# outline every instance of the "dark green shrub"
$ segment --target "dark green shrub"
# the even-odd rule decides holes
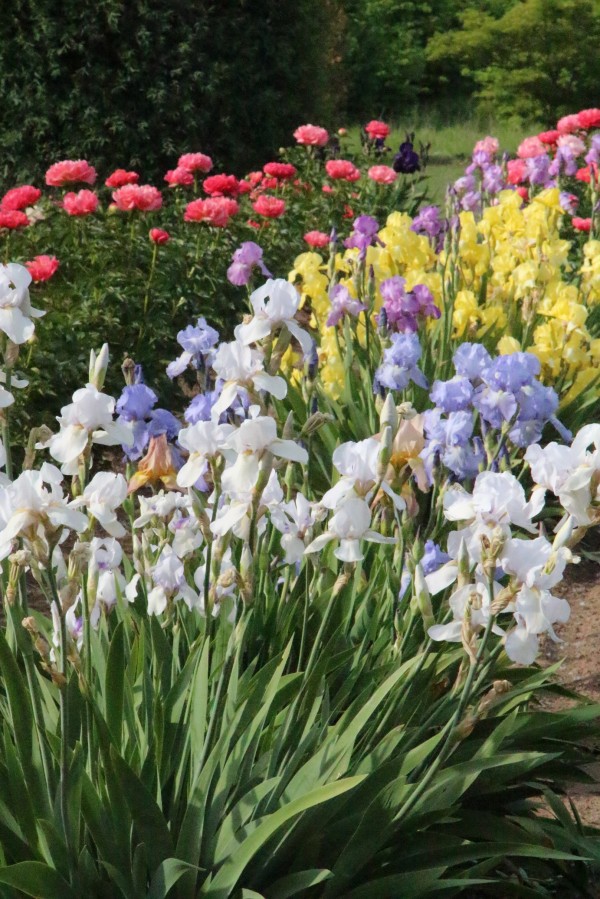
[[[332,109],[328,89],[336,11],[334,0],[224,0],[189,3],[177,0],[99,0],[94,4],[65,0],[13,0],[4,10],[0,23],[0,87],[3,99],[0,130],[1,178],[10,184],[21,175],[42,174],[50,159],[89,157],[95,166],[139,166],[145,178],[159,178],[187,148],[212,153],[222,165],[251,165],[290,139],[292,130],[302,121],[328,118]]]

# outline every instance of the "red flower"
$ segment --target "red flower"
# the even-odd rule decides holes
[[[144,185],[130,184],[124,186],[113,193],[113,200],[118,209],[122,211],[131,211],[135,209],[144,212],[160,209],[162,205],[162,195],[158,189],[150,185]]]
[[[355,182],[360,178],[361,174],[354,164],[347,160],[335,159],[337,160],[330,160],[325,164],[326,171],[329,177],[335,180],[344,180],[350,182]]]
[[[584,232],[590,232],[592,225],[592,218],[585,218],[573,217],[571,221],[574,228],[579,231]]]
[[[224,197],[211,197],[205,200],[198,199],[189,203],[186,208],[184,215],[184,221],[191,221],[206,222],[215,227],[225,227],[229,224],[231,217],[239,211],[239,205],[235,200]]]
[[[305,242],[312,247],[321,248],[327,246],[330,241],[329,235],[323,232],[315,230],[306,233],[303,238]]]
[[[330,184],[329,186],[328,184],[324,184],[322,187],[322,192],[328,194],[332,194],[334,193],[333,189]]]
[[[107,187],[115,189],[130,184],[138,183],[140,175],[134,171],[127,171],[123,169],[117,169],[106,179],[105,184]]]
[[[294,132],[294,137],[298,144],[309,146],[325,146],[329,140],[329,135],[326,129],[310,124],[299,126]]]
[[[591,180],[591,175],[593,170],[595,182],[599,181],[598,180],[598,166],[594,163],[579,169],[576,173],[574,177],[578,180],[589,184]]]
[[[204,191],[211,196],[237,196],[239,189],[238,179],[234,175],[218,174],[204,180],[203,185]]]
[[[354,218],[355,214],[352,208],[347,204],[345,204],[344,209],[343,218],[346,219],[350,219]]]
[[[246,181],[253,187],[257,186],[261,181],[264,174],[260,171],[255,171],[249,173],[246,177]]]
[[[173,170],[170,170],[165,173],[164,179],[171,187],[182,186],[189,186],[194,184],[194,175],[189,169],[179,166]]]
[[[397,174],[394,169],[386,165],[377,165],[369,168],[368,172],[368,176],[374,181],[381,184],[392,184],[397,178]]]
[[[85,189],[81,189],[78,193],[72,192],[65,194],[63,201],[63,207],[68,214],[72,216],[85,216],[95,212],[97,210],[99,203],[97,195],[92,191]]]
[[[261,223],[255,220],[248,219],[246,224],[254,229],[260,229],[267,226],[267,223]]]
[[[391,129],[384,121],[372,120],[365,127],[365,131],[372,140],[379,139],[384,139],[391,133]]]
[[[529,195],[528,188],[524,186],[521,186],[516,188],[516,193],[525,201],[529,200]]]
[[[149,230],[149,236],[150,240],[156,244],[160,245],[168,243],[170,239],[170,234],[165,230],[158,228],[154,228]]]
[[[287,180],[292,178],[297,174],[297,170],[295,166],[289,163],[271,162],[263,165],[263,170],[269,177],[281,180]]]
[[[581,128],[587,130],[594,128],[600,127],[600,109],[595,108],[580,111],[577,116],[578,121]]]
[[[516,159],[512,160],[509,160],[507,164],[507,179],[509,184],[516,185],[525,180],[527,173],[527,165],[523,159]]]
[[[207,173],[212,169],[213,163],[210,157],[201,153],[187,153],[179,157],[178,163],[178,167],[184,168],[191,172],[199,171],[203,173]]]
[[[49,280],[55,273],[59,266],[59,262],[56,257],[45,255],[37,255],[32,261],[25,262],[25,266],[28,270],[34,282],[41,282]]]
[[[557,130],[552,130],[544,132],[537,135],[539,141],[546,145],[552,145],[556,144],[559,137],[561,133]]]
[[[247,194],[251,192],[253,187],[248,181],[244,180],[240,180],[238,183],[238,190],[239,194]]]
[[[252,205],[253,209],[259,214],[268,218],[279,218],[285,211],[285,202],[278,198],[268,195],[261,195]]]
[[[85,160],[64,160],[54,164],[46,171],[46,183],[50,186],[60,187],[66,184],[81,182],[89,184],[93,184],[96,179],[96,170]]]
[[[31,185],[23,185],[9,190],[2,199],[0,206],[1,210],[21,210],[33,205],[38,201],[42,194],[41,190]]]
[[[0,228],[14,229],[29,226],[29,220],[27,216],[24,212],[17,210],[4,210],[0,209]]]

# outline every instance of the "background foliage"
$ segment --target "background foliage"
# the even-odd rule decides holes
[[[99,166],[140,166],[147,177],[160,176],[186,148],[204,150],[230,165],[252,165],[262,157],[261,149],[288,142],[294,127],[309,116],[328,118],[333,95],[327,92],[332,46],[336,34],[335,5],[321,0],[225,0],[188,3],[181,0],[102,0],[94,4],[69,0],[58,5],[52,0],[13,0],[0,21],[0,84],[3,100],[0,144],[4,179],[44,172],[49,158],[88,157]],[[306,39],[319,33],[319,41]]]
[[[139,167],[147,179],[158,179],[185,147],[213,154],[221,167],[251,166],[290,141],[293,129],[304,120],[332,126],[344,113],[350,123],[381,116],[405,120],[416,109],[433,108],[446,119],[464,118],[465,105],[477,101],[479,114],[493,110],[499,118],[541,121],[598,103],[600,8],[598,0],[407,0],[263,0],[184,3],[180,0],[102,0],[94,5],[67,0],[58,6],[50,0],[12,0],[0,22],[0,84],[3,100],[0,121],[1,179],[9,186],[16,178],[41,174],[48,158],[87,157],[100,167]]]

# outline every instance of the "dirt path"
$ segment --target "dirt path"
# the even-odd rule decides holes
[[[544,648],[545,659],[549,663],[564,659],[559,675],[560,682],[570,689],[596,702],[600,702],[600,565],[595,562],[583,562],[579,565],[571,567],[565,580],[555,592],[568,600],[571,606],[571,616],[569,622],[556,631],[563,642],[558,644],[547,641]],[[600,827],[600,762],[589,771],[599,783],[575,788],[570,793],[584,823]],[[561,702],[557,701],[551,705],[558,708]]]

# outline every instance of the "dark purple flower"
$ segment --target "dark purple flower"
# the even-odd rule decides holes
[[[395,156],[392,165],[393,169],[398,173],[407,174],[412,174],[420,170],[420,160],[419,156],[415,151],[412,142],[408,140],[400,144],[399,151]]]

